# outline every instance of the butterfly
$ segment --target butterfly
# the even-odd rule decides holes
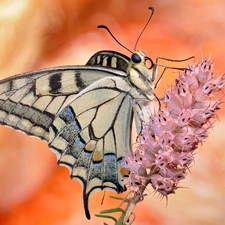
[[[49,147],[57,155],[57,163],[68,168],[72,179],[78,179],[83,184],[83,197],[86,216],[90,220],[90,214],[88,205],[90,194],[97,189],[111,189],[119,193],[127,190],[122,180],[128,171],[122,170],[123,159],[131,150],[131,133],[133,116],[135,117],[137,132],[139,133],[143,127],[143,121],[148,120],[147,116],[141,114],[142,110],[146,109],[148,102],[154,99],[154,88],[153,84],[156,74],[156,64],[141,51],[134,51],[130,58],[118,52],[112,51],[99,51],[92,56],[84,66],[67,66],[38,70],[13,76],[0,81],[0,124],[10,127],[41,139],[47,142]]]

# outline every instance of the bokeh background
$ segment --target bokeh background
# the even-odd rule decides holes
[[[211,58],[215,61],[215,70],[218,75],[224,71],[225,61],[225,0],[191,0],[187,1],[173,0],[66,0],[19,0],[0,0],[0,75],[1,79],[17,73],[48,67],[71,64],[76,65],[83,65],[94,52],[109,49],[129,55],[127,51],[122,48],[103,30],[96,29],[97,25],[102,24],[109,26],[114,35],[125,45],[132,50],[136,41],[150,14],[148,10],[149,5],[155,7],[155,14],[138,44],[138,49],[142,50],[154,60],[158,56],[176,59],[181,59],[194,55],[199,60],[212,54]],[[103,195],[102,191],[93,194],[90,203],[90,208],[92,215],[92,221],[87,221],[84,214],[81,192],[81,186],[79,182],[70,180],[68,169],[55,165],[56,157],[48,148],[46,143],[5,127],[0,127],[0,225],[7,225],[48,225],[103,224],[104,220],[95,218],[94,214],[103,209],[117,206],[117,201],[109,201],[107,193],[103,206],[100,203]],[[212,224],[217,225],[224,224],[225,216],[225,106],[222,108],[219,118],[210,134],[210,136],[195,156],[195,162],[191,168],[191,172],[181,184],[175,195],[169,196],[169,203],[166,207],[166,201],[158,196],[151,194],[135,208],[137,218],[135,224],[143,225],[147,224],[162,225],[207,225]],[[165,76],[157,91],[159,96],[172,81],[176,73],[172,71]],[[151,186],[148,193],[152,192]]]

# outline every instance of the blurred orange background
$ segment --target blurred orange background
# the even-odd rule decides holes
[[[219,74],[224,72],[225,60],[225,0],[191,0],[187,1],[173,0],[150,1],[142,0],[73,0],[50,0],[46,1],[34,0],[0,0],[0,75],[1,79],[18,73],[48,67],[63,65],[84,65],[91,55],[100,50],[113,50],[129,55],[127,51],[120,47],[109,35],[106,31],[97,29],[97,25],[104,24],[108,26],[119,41],[132,50],[136,41],[150,14],[148,7],[152,5],[155,9],[155,14],[139,42],[138,47],[154,60],[158,56],[176,59],[183,59],[194,55],[198,61],[203,56],[207,57],[212,53],[212,59],[216,61],[215,72]],[[87,221],[84,214],[80,182],[70,180],[68,169],[56,165],[56,157],[48,148],[46,143],[5,127],[0,127],[0,225],[18,225],[22,224],[43,225],[49,225],[102,224],[109,221],[95,218],[94,214],[103,209],[117,206],[117,201],[110,201],[107,194],[103,205],[100,204],[103,194],[102,192],[97,192],[92,195],[90,205],[92,219]],[[137,218],[134,224],[175,225],[194,225],[225,224],[225,135],[224,106],[219,115],[220,120],[216,122],[210,136],[195,156],[195,162],[191,169],[191,174],[179,185],[185,188],[178,189],[175,195],[169,196],[169,204],[166,208],[165,199],[161,201],[157,195],[150,194],[144,201],[138,204],[135,210]],[[171,83],[177,74],[172,71],[167,73],[157,90],[157,94],[162,96],[162,91]],[[151,186],[148,192],[152,192]]]

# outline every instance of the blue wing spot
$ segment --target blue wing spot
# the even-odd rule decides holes
[[[116,156],[114,155],[116,154],[108,153],[110,154],[105,154],[105,158],[109,161],[115,161]]]
[[[103,180],[108,181],[109,181],[113,183],[117,183],[118,182],[117,179],[117,175],[115,171],[117,171],[116,164],[116,156],[113,154],[106,154],[104,155],[105,175],[105,179]]]
[[[86,144],[82,138],[78,135],[77,135],[74,140],[73,146],[70,148],[71,150],[72,155],[76,158],[78,158],[79,157],[81,152],[84,148]]]
[[[68,106],[70,107],[66,107],[60,114],[59,117],[64,120],[65,123],[67,123],[72,120],[76,117],[75,113],[72,108],[73,107]]]
[[[81,127],[78,121],[76,119],[73,124],[74,125],[74,129],[77,131],[80,131],[81,129]]]

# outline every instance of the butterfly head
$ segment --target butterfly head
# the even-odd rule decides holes
[[[130,62],[128,67],[127,72],[129,75],[130,80],[136,87],[142,91],[147,92],[152,92],[154,88],[153,81],[155,80],[155,76],[153,71],[155,66],[151,58],[147,57],[144,52],[140,51],[137,51],[132,54]]]

